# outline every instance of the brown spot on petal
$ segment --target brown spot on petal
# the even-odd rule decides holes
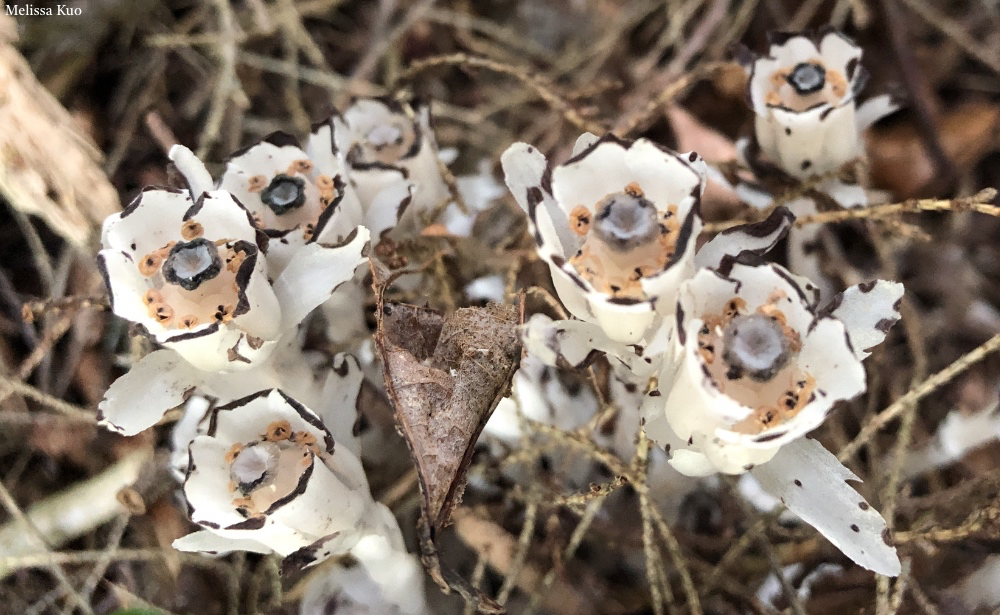
[[[235,306],[231,305],[221,305],[217,306],[217,310],[214,316],[216,321],[225,323],[232,320]]]
[[[154,276],[159,271],[164,259],[163,255],[157,252],[153,252],[143,257],[140,261],[138,267],[141,274],[146,277]]]
[[[225,461],[230,464],[234,462],[241,451],[243,450],[244,446],[242,443],[235,443],[225,455]]]
[[[334,182],[329,176],[324,174],[321,174],[316,177],[315,181],[316,185],[321,191],[334,190],[335,186]]]
[[[572,231],[577,235],[584,236],[588,233],[592,220],[592,214],[585,206],[579,205],[572,210],[569,217],[569,224]]]
[[[833,95],[837,98],[842,98],[847,94],[848,86],[848,82],[844,75],[838,71],[830,69],[827,69],[826,74],[826,79],[830,85]]]
[[[263,175],[256,175],[249,178],[248,183],[248,192],[254,193],[262,191],[268,184],[267,178]]]
[[[310,160],[305,159],[301,159],[293,162],[289,167],[287,171],[287,175],[295,175],[296,173],[307,174],[313,170],[314,166]]]
[[[154,289],[151,289],[146,291],[143,296],[143,301],[148,307],[154,304],[163,303],[163,298],[161,293]]]
[[[181,328],[188,329],[192,329],[199,325],[199,320],[196,316],[192,315],[188,315],[180,318],[180,324]]]
[[[290,439],[293,433],[289,422],[285,420],[279,420],[269,424],[265,432],[262,436],[262,440],[276,442]]]
[[[191,240],[201,236],[204,234],[204,229],[201,224],[193,220],[188,220],[181,226],[181,235],[186,240]]]
[[[150,306],[150,316],[156,319],[162,325],[167,326],[172,322],[174,314],[173,309],[165,303],[157,303]]]
[[[644,193],[641,188],[637,182],[632,182],[624,187],[624,192],[630,196],[638,198],[644,196]]]

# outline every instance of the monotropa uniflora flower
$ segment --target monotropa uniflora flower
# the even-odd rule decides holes
[[[743,48],[740,58],[749,75],[747,96],[755,115],[755,138],[743,152],[751,167],[760,171],[759,154],[793,178],[804,180],[836,172],[863,155],[862,132],[878,120],[896,109],[897,105],[889,95],[876,96],[858,106],[857,99],[867,80],[867,73],[861,65],[862,50],[844,35],[834,29],[825,29],[814,35],[810,33],[772,33],[767,55],[758,57]],[[867,197],[855,178],[845,182],[834,176],[818,187],[845,208],[867,205]]]
[[[339,115],[330,119],[334,126],[334,146],[344,154],[351,171],[351,181],[357,192],[367,216],[396,216],[399,235],[418,232],[451,202],[451,193],[441,171],[439,153],[432,125],[429,106],[414,102],[382,98],[357,98]]]
[[[181,385],[198,386],[211,374],[251,370],[266,362],[282,339],[288,336],[314,308],[323,303],[340,284],[352,279],[368,244],[368,230],[359,227],[338,247],[314,242],[300,248],[277,276],[271,272],[261,247],[263,240],[247,210],[226,191],[209,191],[195,198],[186,190],[146,189],[125,210],[106,219],[103,230],[103,247],[97,259],[108,288],[112,310],[141,329],[166,348],[146,356],[109,389],[100,405],[103,420],[122,434],[134,434],[154,424],[169,406],[158,403],[172,397]],[[148,378],[155,378],[159,386],[146,394],[156,412],[133,407],[149,384]]]
[[[821,424],[836,402],[853,398],[866,390],[866,375],[861,361],[898,319],[902,285],[880,280],[852,287],[819,310],[817,287],[773,263],[745,264],[726,257],[716,269],[703,269],[681,286],[676,313],[675,356],[663,366],[656,388],[648,392],[642,408],[647,434],[670,453],[670,463],[684,474],[695,476],[717,473],[739,474],[750,470],[770,494],[783,500],[791,510],[816,527],[858,563],[886,574],[898,573],[898,562],[880,538],[885,526],[878,514],[868,515],[868,504],[858,505],[859,496],[842,481],[856,479],[821,445],[803,436]],[[840,522],[858,516],[854,523]]]
[[[529,144],[514,143],[502,156],[507,185],[527,215],[539,255],[548,263],[559,297],[575,317],[599,324],[611,339],[629,343],[640,342],[656,325],[658,310],[672,310],[672,296],[680,282],[692,273],[696,239],[702,225],[699,206],[704,186],[704,162],[695,154],[677,154],[647,140],[627,141],[608,135],[599,139],[589,134],[579,138],[574,157],[552,169],[543,154]]]
[[[337,446],[336,440],[317,415],[279,390],[266,390],[214,409],[207,433],[196,437],[190,445],[190,459],[184,489],[192,521],[206,529],[175,540],[174,547],[186,551],[225,551],[240,550],[283,555],[289,567],[311,566],[333,555],[345,553],[367,534],[393,536],[399,529],[390,511],[372,499],[361,462],[347,447]]]

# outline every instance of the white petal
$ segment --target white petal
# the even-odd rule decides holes
[[[774,203],[774,197],[765,191],[749,184],[741,182],[736,186],[735,190],[741,201],[758,210],[766,210],[771,208]]]
[[[354,356],[339,352],[335,357],[323,388],[321,405],[317,409],[324,424],[339,444],[345,446],[357,456],[360,456],[360,444],[353,431],[359,417],[358,396],[365,376]]]
[[[175,424],[171,433],[171,450],[170,465],[179,482],[183,482],[189,460],[188,447],[195,437],[207,433],[210,415],[211,401],[204,396],[196,394],[188,399],[184,406],[184,412],[180,420]]]
[[[194,367],[205,372],[224,372],[248,370],[267,359],[275,347],[277,340],[265,340],[256,335],[252,344],[246,332],[231,324],[218,326],[214,325],[196,331],[197,335],[178,332],[174,335],[158,335],[157,340],[165,346],[177,352]]]
[[[980,566],[954,587],[949,589],[948,593],[953,594],[969,609],[977,612],[984,607],[992,609],[1000,605],[1000,555],[993,554],[987,557]]]
[[[366,302],[369,291],[369,287],[365,285],[365,277],[368,272],[367,263],[363,263],[356,270],[353,278],[335,289],[330,298],[323,303],[321,308],[327,323],[327,337],[332,344],[339,345],[343,344],[352,345],[370,336],[366,321]]]
[[[627,157],[629,142],[606,135],[590,148],[552,170],[552,187],[553,195],[561,208],[568,213],[578,206],[583,206],[593,212],[596,204],[608,194],[623,191],[626,185],[635,180],[632,176]],[[652,200],[659,209],[662,202]]]
[[[997,404],[973,414],[965,414],[957,410],[952,410],[940,425],[932,440],[924,447],[909,454],[904,470],[904,477],[914,476],[928,470],[944,466],[959,460],[968,452],[1000,438],[1000,416],[997,412]]]
[[[133,365],[131,369],[111,384],[99,406],[99,416],[102,424],[124,435],[134,435],[156,424],[167,410],[183,403],[187,394],[200,384],[206,375],[195,370],[176,353],[170,350],[159,350],[149,354]]]
[[[281,318],[286,327],[296,326],[315,308],[327,300],[339,285],[352,279],[356,268],[364,261],[364,253],[369,240],[369,231],[363,227],[359,227],[356,235],[349,243],[338,247],[330,247],[315,243],[310,244],[298,252],[272,286],[281,306]]]
[[[176,550],[186,552],[204,552],[222,555],[234,551],[243,551],[255,553],[269,554],[273,552],[271,548],[251,538],[239,538],[224,536],[209,530],[200,530],[174,540],[171,546]]]
[[[646,331],[655,324],[657,314],[650,302],[645,301],[629,305],[622,305],[609,302],[604,295],[593,293],[589,296],[591,310],[602,329],[612,340],[625,344],[642,343]]]
[[[579,136],[574,145],[572,152],[572,156],[577,156],[587,149],[594,145],[599,139],[599,137],[593,133],[585,132]]]
[[[751,472],[765,491],[778,498],[791,510],[816,529],[856,563],[868,569],[887,576],[897,576],[902,568],[884,520],[846,481],[858,481],[857,477],[839,462],[836,457],[814,440],[804,438],[785,446],[770,462],[754,468]]]
[[[506,184],[518,203],[525,212],[529,214],[535,200],[528,197],[529,190],[541,187],[548,163],[544,155],[534,147],[528,144],[519,142],[508,147],[501,157],[501,163],[505,176]]]
[[[100,250],[97,259],[97,264],[106,284],[109,296],[110,307],[115,314],[129,321],[141,324],[154,335],[163,330],[162,325],[149,314],[149,310],[143,300],[143,295],[149,287],[138,270],[136,260],[126,252],[113,249]]]
[[[717,267],[725,256],[737,257],[742,254],[751,253],[761,256],[769,251],[786,235],[794,220],[794,215],[786,208],[778,207],[763,221],[731,228],[721,232],[705,244],[697,253],[695,257],[696,268],[709,267]]]
[[[860,360],[870,356],[868,350],[882,342],[889,330],[900,319],[899,306],[904,290],[902,283],[877,280],[849,287],[839,297],[835,297],[826,310],[832,309],[833,316],[844,323],[856,357]]]
[[[768,106],[766,100],[766,94],[772,90],[771,80],[772,74],[781,67],[780,63],[772,58],[762,57],[754,61],[748,81],[748,94],[752,108],[757,115],[764,115],[768,113]]]
[[[361,539],[351,552],[367,570],[372,579],[380,589],[384,601],[397,607],[402,615],[423,613],[426,609],[423,586],[423,570],[415,557],[397,548],[385,537],[373,535]]]
[[[103,224],[102,233],[103,248],[112,249],[129,254],[136,263],[145,255],[166,245],[171,241],[179,240],[184,215],[194,204],[187,190],[145,189],[120,213],[108,217]]]
[[[503,276],[499,274],[478,277],[468,283],[463,290],[467,297],[472,301],[489,301],[499,303],[503,303],[506,290],[506,281]]]
[[[203,226],[204,236],[213,240],[224,239],[232,241],[244,240],[255,245],[256,239],[256,232],[254,224],[247,211],[233,197],[230,193],[220,190],[204,193],[196,206],[187,212],[185,220],[193,219]]]
[[[174,144],[170,150],[168,156],[187,183],[192,194],[192,197],[196,199],[206,192],[213,190],[214,186],[214,181],[204,164],[189,148],[179,144]]]
[[[412,204],[413,196],[416,190],[416,185],[408,181],[394,181],[386,183],[372,198],[363,220],[365,226],[377,240],[397,226],[404,213]]]
[[[857,63],[861,58],[863,50],[838,31],[832,30],[822,38],[819,44],[820,56],[824,63],[829,67],[839,71],[848,79],[847,72],[851,63]]]
[[[836,170],[861,153],[861,145],[855,124],[853,103],[837,107],[825,106],[802,112],[794,112],[780,108],[770,108],[768,114],[755,117],[756,131],[761,148],[768,157],[793,177],[804,179]]]
[[[885,94],[870,98],[859,105],[856,111],[856,126],[859,133],[867,129],[884,117],[894,112],[900,108],[899,104],[890,94]]]
[[[316,565],[334,556],[343,555],[350,551],[360,536],[354,532],[344,532],[337,531],[323,537],[287,555],[282,564],[283,570],[296,571]]]
[[[344,129],[343,124],[336,122],[332,117],[314,126],[307,141],[305,151],[309,159],[316,165],[319,172],[327,174],[332,176],[342,171],[343,163],[334,135],[334,130]]]
[[[869,204],[869,200],[867,192],[864,187],[857,184],[845,183],[836,178],[823,183],[818,189],[828,195],[842,207],[848,209],[865,207]]]
[[[782,66],[787,66],[792,67],[801,62],[807,61],[816,57],[819,55],[819,51],[811,38],[803,34],[796,34],[781,42],[772,42],[769,48],[768,54],[778,62]]]
[[[544,314],[535,314],[520,329],[520,337],[528,353],[536,357],[546,365],[573,368],[583,367],[602,353],[630,366],[632,371],[640,377],[648,377],[659,367],[651,357],[642,357],[634,346],[630,346],[610,339],[598,325],[581,321],[568,320],[554,321]]]

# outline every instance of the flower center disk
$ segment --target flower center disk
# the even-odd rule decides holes
[[[281,451],[277,444],[270,442],[259,442],[243,448],[232,463],[230,470],[231,478],[237,485],[239,490],[244,494],[248,494],[273,478],[278,464]]]
[[[218,276],[222,269],[222,262],[214,243],[204,238],[199,238],[186,242],[179,242],[172,247],[163,265],[163,272],[164,278],[167,282],[178,285],[189,291],[195,290],[204,282]]]
[[[655,206],[641,195],[621,192],[610,195],[597,205],[594,227],[594,234],[610,247],[621,252],[630,251],[656,238],[660,230],[657,221],[657,212]]]
[[[367,132],[361,142],[356,144],[354,155],[360,162],[367,163],[396,164],[405,156],[412,147],[416,139],[416,135],[412,126],[402,122],[385,122],[376,125]]]
[[[646,197],[637,183],[631,183],[622,191],[609,194],[596,204],[593,211],[582,205],[576,207],[570,214],[569,224],[572,232],[586,238],[570,262],[581,276],[588,280],[598,291],[618,297],[641,299],[645,297],[640,279],[660,273],[675,250],[680,230],[676,204],[661,211]]]
[[[795,66],[791,73],[787,76],[787,81],[799,95],[808,95],[822,90],[826,84],[826,71],[823,66],[813,63],[804,62]]]
[[[304,179],[283,174],[277,174],[261,194],[261,199],[275,214],[280,216],[300,207],[304,204],[306,199]]]
[[[763,314],[754,313],[733,318],[723,330],[723,359],[729,366],[727,377],[735,379],[745,376],[757,382],[766,382],[772,378],[789,363],[792,356],[791,343],[779,321]]]

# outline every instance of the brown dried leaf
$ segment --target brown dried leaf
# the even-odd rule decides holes
[[[73,243],[83,245],[106,217],[120,210],[118,194],[100,167],[102,155],[97,147],[80,131],[71,115],[36,79],[24,57],[0,38],[0,126],[4,127],[0,134],[0,192],[18,209],[44,218],[51,228]],[[7,31],[14,20],[0,15],[0,31]]]
[[[520,343],[516,332],[519,316],[516,306],[493,304],[480,308],[463,308],[446,317],[430,309],[404,304],[385,304],[384,291],[394,278],[384,266],[372,259],[372,271],[376,291],[378,328],[374,338],[384,365],[386,389],[396,412],[396,421],[407,443],[416,467],[423,499],[421,548],[425,565],[442,588],[453,588],[485,612],[502,612],[501,608],[452,572],[441,568],[434,543],[436,532],[447,524],[464,491],[467,471],[476,442],[488,418],[507,390],[520,358]]]
[[[873,182],[876,187],[891,190],[898,198],[931,197],[926,188],[935,177],[936,171],[933,160],[926,148],[917,125],[909,121],[874,128],[867,134],[867,149]],[[959,174],[967,172],[987,153],[997,145],[997,137],[1000,130],[1000,107],[986,102],[969,102],[940,115],[936,127],[943,148]]]
[[[432,310],[404,304],[383,304],[380,300],[379,325],[376,339],[384,364],[387,391],[396,409],[397,421],[408,443],[419,473],[425,513],[432,527],[438,529],[446,525],[464,490],[465,474],[476,441],[486,421],[507,389],[518,362],[520,346],[515,329],[519,317],[515,306],[492,304],[483,308],[462,308],[447,318]]]

